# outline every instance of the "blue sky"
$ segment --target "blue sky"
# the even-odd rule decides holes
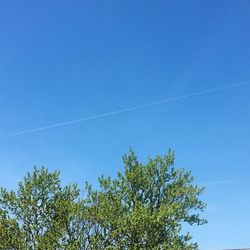
[[[171,148],[176,151],[176,165],[191,170],[197,183],[208,185],[202,198],[209,204],[205,216],[209,222],[206,226],[189,229],[202,250],[250,246],[249,234],[250,228],[250,194],[249,189],[250,167],[250,84],[227,89],[101,118],[12,137],[8,135],[18,132],[122,109],[156,101],[250,80],[250,1],[244,1],[130,1],[44,1],[0,1],[0,185],[9,188],[16,188],[18,181],[35,165],[39,166],[44,165],[50,169],[60,169],[65,182],[78,182],[80,186],[86,180],[95,183],[98,176],[102,174],[114,176],[122,167],[121,157],[131,146],[143,162],[149,155],[164,154]]]

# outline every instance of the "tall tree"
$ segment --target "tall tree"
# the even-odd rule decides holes
[[[204,210],[205,204],[198,198],[204,189],[194,185],[191,173],[174,167],[174,153],[170,151],[165,157],[158,156],[151,159],[145,164],[139,162],[132,150],[123,159],[125,168],[123,173],[119,172],[115,179],[99,177],[100,188],[96,191],[88,184],[85,189],[86,195],[85,199],[80,196],[80,191],[76,185],[68,185],[62,187],[59,177],[59,171],[51,172],[44,168],[39,169],[35,167],[32,173],[27,174],[19,184],[17,192],[7,190],[3,188],[0,189],[0,250],[84,250],[111,249],[115,250],[164,249],[169,250],[194,249],[198,246],[190,242],[190,234],[182,235],[181,226],[185,223],[197,226],[207,222],[198,214]]]
[[[174,153],[170,151],[167,155],[163,157],[159,156],[149,159],[148,163],[144,165],[139,162],[133,151],[129,151],[131,152],[123,157],[125,168],[124,173],[119,173],[115,179],[101,177],[99,180],[100,186],[100,190],[96,191],[89,188],[88,202],[90,215],[95,222],[97,228],[95,238],[98,249],[129,249],[133,250],[142,249],[193,249],[198,248],[196,244],[190,243],[190,234],[182,235],[181,230],[183,223],[187,223],[191,225],[200,225],[206,223],[206,220],[200,218],[199,212],[204,210],[205,204],[199,200],[199,196],[204,189],[193,184],[193,178],[190,172],[186,172],[182,169],[176,169],[174,166]]]
[[[43,168],[39,170],[35,167],[32,174],[28,173],[23,182],[19,183],[17,192],[11,191],[1,188],[0,195],[0,249],[28,249],[32,250],[45,249],[58,249],[62,247],[69,247],[74,244],[74,239],[71,237],[69,225],[70,225],[70,220],[77,210],[77,199],[79,196],[79,191],[76,185],[68,185],[63,188],[59,179],[59,171],[49,173],[47,169]]]

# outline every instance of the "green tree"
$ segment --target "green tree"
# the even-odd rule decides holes
[[[206,223],[206,220],[200,218],[199,212],[204,210],[205,204],[199,200],[199,196],[204,189],[193,184],[193,178],[190,172],[186,172],[182,169],[176,169],[174,166],[174,153],[170,151],[165,157],[158,156],[154,158],[150,158],[148,163],[144,165],[139,162],[133,151],[129,151],[131,152],[123,157],[125,168],[125,172],[120,174],[113,180],[109,177],[105,178],[103,177],[99,178],[100,190],[93,190],[90,185],[87,199],[89,215],[95,223],[95,233],[93,236],[93,241],[97,249],[129,249],[133,250],[142,249],[196,249],[197,245],[190,242],[191,238],[189,234],[183,235],[181,231],[183,223],[187,223],[191,225],[200,225]]]
[[[7,190],[3,188],[0,189],[0,250],[84,250],[111,249],[115,250],[160,249],[170,250],[195,249],[198,245],[191,243],[191,235],[182,233],[181,226],[185,223],[193,225],[200,225],[207,222],[198,215],[204,210],[205,204],[198,198],[204,189],[194,185],[191,173],[174,167],[174,155],[171,151],[164,157],[158,156],[154,158],[150,158],[147,164],[140,163],[132,150],[123,157],[125,168],[123,173],[119,173],[115,179],[99,177],[100,189],[94,190],[88,183],[85,190],[86,198],[80,197],[80,191],[77,186],[72,184],[62,187],[59,177],[59,171],[51,172],[44,168],[39,169],[35,167],[32,173],[28,173],[19,184],[16,192]]]
[[[71,249],[75,245],[77,241],[73,233],[75,230],[73,222],[76,215],[79,215],[79,204],[77,200],[79,197],[79,190],[76,185],[68,185],[63,188],[59,179],[59,172],[50,173],[44,167],[39,170],[35,166],[33,173],[26,176],[23,182],[19,183],[17,192],[11,191],[1,188],[0,193],[0,249],[28,249],[32,250],[45,249]]]

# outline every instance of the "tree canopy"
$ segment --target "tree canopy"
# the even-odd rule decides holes
[[[205,210],[205,203],[198,199],[204,188],[194,185],[191,173],[174,166],[174,153],[170,150],[167,155],[150,158],[146,164],[140,163],[134,152],[130,151],[123,159],[124,165],[124,172],[119,172],[114,179],[103,176],[99,178],[100,187],[95,189],[89,184],[81,191],[76,184],[70,184],[63,187],[60,180],[58,171],[50,172],[43,167],[38,170],[35,166],[32,173],[28,173],[19,184],[17,191],[11,191],[1,188],[0,193],[0,249],[9,250],[21,250],[64,249],[72,250],[111,249],[115,250],[160,249],[172,250],[187,249],[197,249],[197,244],[191,242],[191,235],[182,233],[182,227],[184,223],[192,225],[202,225],[207,221],[199,216]]]

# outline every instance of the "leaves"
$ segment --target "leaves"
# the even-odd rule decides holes
[[[174,154],[171,150],[165,157],[158,156],[149,159],[146,164],[140,163],[132,150],[123,157],[124,167],[124,173],[119,172],[114,179],[103,176],[99,178],[100,189],[94,190],[88,183],[85,189],[86,197],[82,198],[81,193],[77,186],[72,184],[62,187],[59,177],[60,173],[56,171],[51,173],[43,167],[38,170],[35,166],[32,174],[28,173],[19,184],[17,192],[11,191],[1,188],[0,193],[0,249],[28,249],[32,250],[47,249],[63,249],[67,250],[84,249],[115,249],[119,250],[134,249],[196,249],[198,245],[190,243],[191,238],[190,234],[182,235],[181,230],[183,223],[194,225],[201,225],[207,222],[199,216],[205,208],[205,204],[198,198],[204,189],[194,185],[191,173],[174,167]]]

